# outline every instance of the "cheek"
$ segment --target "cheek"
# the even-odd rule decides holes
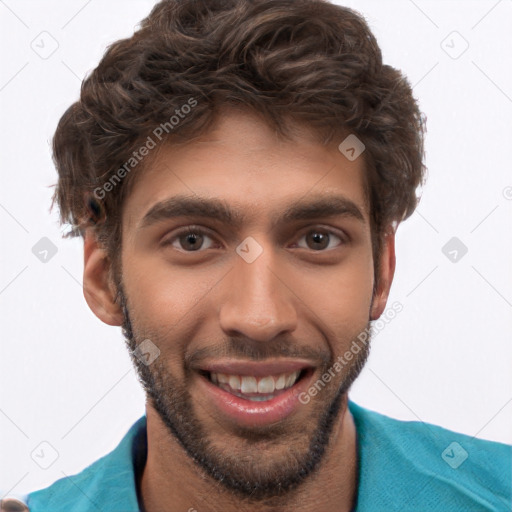
[[[339,343],[344,345],[357,336],[362,330],[366,329],[369,320],[373,285],[373,274],[372,259],[365,254],[359,256],[336,267],[319,269],[314,272],[304,273],[297,276],[296,283],[300,283],[300,290],[297,294],[302,298],[309,309],[321,323],[327,334]]]
[[[307,272],[297,276],[304,284],[304,289],[307,293],[306,297],[310,297],[311,304],[319,304],[312,299],[320,299],[325,306],[331,308],[331,312],[337,311],[355,313],[359,310],[367,312],[370,305],[373,283],[373,260],[368,251],[358,250],[352,252],[337,265],[333,266],[320,267],[312,272]]]
[[[211,268],[174,268],[161,259],[152,261],[148,259],[130,258],[124,267],[123,282],[126,294],[130,298],[129,305],[138,326],[161,336],[176,338],[191,328],[198,320],[199,313],[204,305],[204,300],[220,278]]]

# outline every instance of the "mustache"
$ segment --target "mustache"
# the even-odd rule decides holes
[[[186,353],[184,357],[184,367],[189,368],[199,367],[205,360],[221,358],[246,359],[254,361],[263,361],[269,359],[287,358],[292,359],[307,359],[315,366],[328,366],[333,363],[334,355],[326,348],[320,348],[297,344],[296,341],[282,338],[271,342],[262,342],[246,338],[242,339],[229,337],[226,342],[222,342],[200,348],[191,353]],[[136,342],[132,324],[126,303],[122,300],[122,305],[124,321],[122,327],[124,337],[129,343],[131,350],[135,350]]]
[[[283,358],[292,359],[306,359],[316,366],[322,366],[329,365],[333,356],[327,348],[313,347],[305,345],[300,345],[296,342],[283,339],[267,342],[256,341],[251,339],[230,338],[225,342],[200,348],[191,353],[185,354],[184,362],[186,367],[191,368],[197,368],[206,360],[221,358],[228,358],[258,361]]]

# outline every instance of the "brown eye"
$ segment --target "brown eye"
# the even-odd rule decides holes
[[[195,251],[201,248],[204,239],[203,235],[194,233],[186,233],[188,234],[181,235],[178,239],[182,248],[186,250],[190,250]]]
[[[305,239],[306,241],[306,246],[305,248],[314,250],[315,251],[322,251],[327,248],[330,249],[343,244],[341,237],[328,230],[316,229],[310,231],[303,236],[300,240]],[[333,247],[332,246],[331,242],[335,241],[337,239],[341,242]]]
[[[189,227],[177,233],[172,237],[163,242],[164,247],[170,245],[183,252],[196,252],[202,249],[207,249],[213,247],[212,238],[203,230],[199,228]],[[210,242],[204,242],[210,240]]]

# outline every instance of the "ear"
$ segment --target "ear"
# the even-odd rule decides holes
[[[385,309],[394,275],[396,261],[395,254],[395,229],[390,228],[387,232],[384,238],[381,253],[380,267],[378,270],[380,278],[379,283],[374,295],[370,319],[373,320],[377,320],[382,314]]]
[[[121,326],[123,322],[123,316],[121,307],[115,303],[116,292],[115,287],[110,278],[110,268],[111,264],[106,252],[98,243],[95,236],[87,228],[84,239],[84,266],[83,289],[84,296],[90,308],[95,315],[106,324],[113,326]]]

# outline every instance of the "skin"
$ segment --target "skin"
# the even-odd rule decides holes
[[[368,350],[328,383],[324,389],[282,421],[264,428],[239,428],[217,411],[198,386],[199,376],[187,364],[191,356],[213,360],[220,349],[236,359],[278,359],[284,353],[315,361],[314,383],[350,346],[353,339],[384,312],[395,269],[394,232],[387,234],[382,248],[379,286],[373,295],[374,275],[369,214],[363,189],[364,157],[351,162],[336,149],[342,139],[323,146],[306,127],[295,123],[293,140],[280,140],[261,118],[245,110],[225,109],[214,128],[201,138],[179,146],[163,146],[138,179],[122,208],[122,303],[115,303],[116,287],[109,277],[110,261],[90,231],[85,236],[84,295],[93,312],[108,325],[122,326],[130,348],[148,338],[160,349],[160,355],[149,367],[133,359],[148,391],[147,410],[148,459],[139,486],[144,510],[151,512],[169,509],[207,511],[350,511],[357,495],[357,448],[354,421],[347,407],[348,389],[362,367]],[[141,220],[155,203],[179,194],[221,199],[248,217],[239,230],[214,219],[197,216],[169,219],[141,228]],[[363,221],[344,216],[311,218],[271,226],[272,219],[280,214],[290,201],[335,194],[349,198],[363,214]],[[215,479],[174,434],[173,425],[188,441],[190,449],[207,450],[212,462],[229,477],[231,470],[256,483],[253,497]],[[278,494],[271,486],[298,473],[294,464],[311,460],[310,442],[315,433],[326,431],[318,424],[331,411],[333,418],[314,468],[302,481]],[[238,245],[251,235],[264,251],[250,265],[235,252]],[[195,225],[207,230],[199,250],[192,251],[185,235],[177,237],[178,228]],[[311,232],[329,234],[327,247],[319,249],[310,238]],[[184,425],[176,419],[177,411],[184,415]]]

